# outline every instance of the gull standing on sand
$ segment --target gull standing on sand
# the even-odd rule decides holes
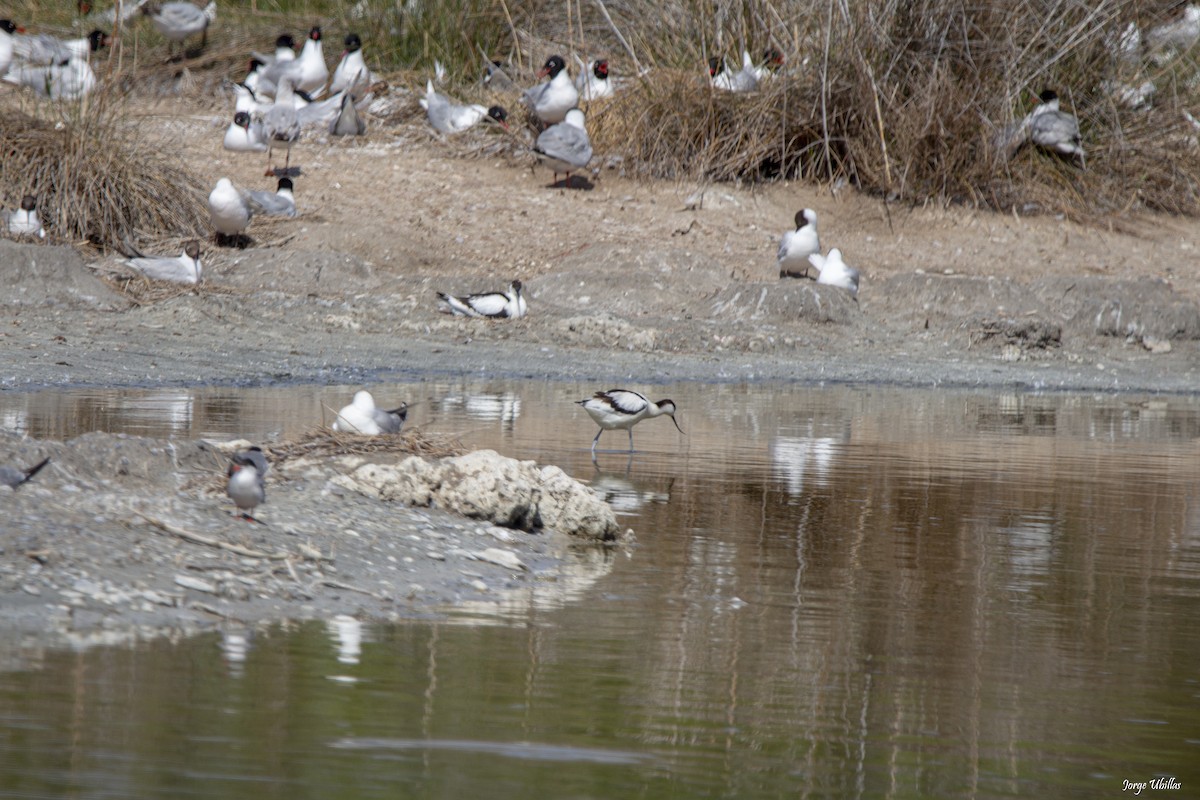
[[[796,277],[807,276],[810,255],[819,254],[821,250],[817,228],[817,216],[814,210],[806,208],[796,212],[795,219],[796,230],[789,230],[782,235],[777,254],[780,277]]]
[[[270,468],[261,448],[255,446],[233,453],[227,472],[228,480],[226,490],[228,495],[235,503],[240,512],[240,518],[253,522],[260,522],[250,514],[259,505],[265,502],[265,475]]]
[[[555,55],[548,58],[538,75],[539,78],[549,76],[550,80],[527,89],[522,96],[522,101],[544,126],[562,122],[570,110],[577,106],[579,94],[566,69],[565,63],[561,56]]]
[[[438,291],[438,296],[446,305],[451,314],[464,316],[494,318],[510,318],[515,319],[524,317],[527,312],[527,304],[522,295],[522,283],[518,280],[513,280],[507,291],[475,294],[464,296],[454,296]]]
[[[448,135],[462,132],[489,118],[507,128],[507,112],[500,106],[485,107],[481,105],[463,105],[456,103],[449,97],[436,91],[432,80],[428,80],[425,96],[419,100],[420,105],[426,110],[428,119],[432,127],[439,132]]]
[[[269,216],[280,216],[293,218],[297,215],[295,202],[293,181],[289,178],[284,177],[279,179],[276,192],[260,191],[249,191],[247,199],[254,210]]]
[[[860,274],[858,270],[845,264],[842,258],[841,251],[837,248],[832,248],[826,256],[815,253],[808,256],[809,263],[818,269],[819,273],[816,283],[835,286],[848,290],[853,297],[857,298],[860,278]]]
[[[197,34],[202,34],[200,46],[201,50],[207,43],[207,28],[216,18],[217,6],[216,1],[212,0],[202,9],[185,0],[172,0],[164,3],[153,1],[142,6],[143,13],[149,16],[156,30],[166,38],[174,42],[181,42]]]
[[[1039,94],[1039,103],[1026,118],[1030,140],[1039,147],[1066,155],[1077,156],[1085,164],[1085,155],[1081,143],[1081,137],[1078,121],[1075,116],[1060,110],[1058,93],[1048,89]]]
[[[571,172],[583,170],[592,158],[593,152],[586,129],[584,113],[578,109],[570,109],[563,122],[550,126],[539,135],[533,148],[538,160],[553,171],[555,184],[560,171],[566,173],[565,187],[570,187]]]
[[[7,486],[15,490],[31,479],[49,463],[51,459],[47,457],[40,462],[29,468],[20,468],[4,465],[0,466],[0,485]]]
[[[268,155],[267,176],[276,174],[272,167],[272,151],[277,147],[283,147],[285,151],[285,162],[284,175],[288,174],[290,163],[290,149],[300,135],[301,126],[293,100],[294,93],[291,77],[284,77],[279,82],[274,104],[263,117],[263,134],[268,146]]]
[[[0,212],[6,230],[11,234],[20,236],[27,235],[36,236],[45,239],[45,232],[36,209],[36,198],[32,195],[25,195],[22,199],[20,208],[12,211],[6,211]]]
[[[389,411],[378,408],[370,392],[361,390],[355,394],[351,403],[340,410],[332,426],[334,431],[367,435],[395,434],[400,432],[407,417],[408,409],[407,403],[402,403],[400,407]]]
[[[601,428],[593,440],[591,449],[594,455],[601,434],[607,430],[627,429],[629,437],[629,452],[634,452],[632,428],[642,420],[659,416],[664,414],[669,415],[680,433],[684,433],[675,418],[676,406],[672,400],[666,399],[654,403],[638,392],[619,389],[605,391],[599,391],[586,400],[576,401]]]
[[[149,279],[196,285],[201,280],[202,270],[199,242],[195,240],[189,240],[185,245],[182,254],[177,257],[148,257],[142,256],[128,259],[124,262]]]
[[[232,237],[240,235],[248,226],[251,220],[253,211],[244,194],[233,185],[229,178],[222,177],[208,197],[208,202],[212,224],[218,235],[218,241],[223,237]]]

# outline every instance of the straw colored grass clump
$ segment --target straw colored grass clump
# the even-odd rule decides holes
[[[148,237],[204,236],[207,217],[205,197],[196,178],[169,156],[169,149],[148,143],[131,120],[123,103],[99,94],[79,104],[38,104],[28,110],[8,109],[0,117],[0,157],[4,161],[0,177],[0,194],[6,207],[28,193],[36,196],[40,216],[49,235],[59,241],[89,242],[104,248],[117,248],[122,241]]]

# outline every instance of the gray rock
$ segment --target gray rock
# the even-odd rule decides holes
[[[131,304],[93,275],[85,266],[78,253],[71,247],[22,244],[0,238],[0,306],[62,306],[103,310],[125,309]]]

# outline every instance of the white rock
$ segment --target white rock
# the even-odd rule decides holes
[[[478,552],[472,554],[476,559],[509,569],[518,570],[528,570],[528,568],[515,554],[509,551],[497,548],[488,548],[488,549]]]

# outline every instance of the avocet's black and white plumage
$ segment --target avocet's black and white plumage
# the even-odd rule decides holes
[[[817,228],[817,216],[815,211],[806,208],[796,212],[795,219],[796,228],[785,232],[782,236],[777,254],[780,277],[797,277],[806,276],[810,264],[809,255],[819,254],[821,250]]]
[[[227,493],[241,513],[241,518],[255,522],[259,522],[251,514],[256,507],[265,501],[265,478],[269,465],[260,447],[255,446],[234,453],[227,471],[228,481],[226,489]]]
[[[522,101],[544,126],[562,122],[570,110],[576,107],[579,99],[579,94],[566,69],[565,61],[558,55],[549,57],[538,74],[539,78],[549,76],[550,80],[530,88],[523,93]]]
[[[255,211],[268,216],[281,216],[291,218],[296,216],[296,210],[293,181],[289,178],[284,177],[279,179],[276,192],[260,191],[249,191],[247,197],[248,201]]]
[[[10,467],[6,465],[0,466],[0,485],[8,486],[14,490],[31,479],[50,462],[50,456],[29,468]]]
[[[550,126],[538,136],[533,149],[539,161],[552,169],[555,184],[559,173],[566,173],[566,186],[570,185],[571,173],[585,168],[592,158],[593,151],[587,131],[584,113],[578,109],[571,109],[566,115],[564,121]]]
[[[451,313],[465,316],[495,318],[520,318],[525,316],[527,312],[526,302],[522,295],[522,283],[518,280],[514,280],[506,291],[476,294],[465,296],[453,296],[438,291],[438,296],[446,305]]]
[[[659,416],[664,414],[669,415],[679,431],[683,432],[674,416],[677,410],[673,401],[669,399],[651,402],[643,395],[635,391],[618,389],[597,392],[586,400],[576,401],[600,427],[591,448],[594,454],[600,436],[604,431],[626,429],[629,436],[629,452],[633,452],[632,428],[642,420]]]
[[[368,435],[393,434],[400,432],[407,417],[408,409],[407,403],[402,403],[400,407],[392,410],[379,409],[369,391],[361,390],[355,394],[351,403],[340,410],[332,426],[335,431]]]
[[[0,219],[4,224],[4,228],[11,234],[19,236],[30,235],[45,239],[45,232],[36,209],[36,198],[32,195],[25,195],[22,200],[20,208],[10,211],[0,212]]]
[[[1061,154],[1078,156],[1082,162],[1085,157],[1077,118],[1073,115],[1060,110],[1059,96],[1052,90],[1046,89],[1039,96],[1039,103],[1027,117],[1028,133],[1031,141],[1038,146]]]
[[[189,284],[197,284],[202,278],[202,269],[199,242],[195,240],[186,241],[182,254],[177,257],[148,257],[142,256],[128,259],[125,263],[150,279]]]
[[[858,270],[845,264],[842,258],[841,251],[837,248],[832,248],[827,255],[823,256],[818,253],[813,254],[808,257],[810,264],[818,269],[819,273],[816,283],[841,287],[849,291],[856,298],[859,288],[860,274]]]

